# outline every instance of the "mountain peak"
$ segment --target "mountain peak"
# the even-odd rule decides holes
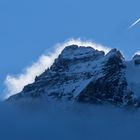
[[[111,49],[107,54],[107,56],[111,57],[115,57],[113,56],[120,58],[120,59],[124,59],[124,58],[121,52],[115,48],[113,49]]]
[[[102,104],[105,103],[109,103],[119,105],[128,105],[139,106],[139,101],[134,98],[135,93],[129,85],[125,74],[128,68],[128,64],[126,67],[124,58],[121,52],[116,49],[112,49],[109,53],[105,55],[103,51],[96,50],[90,46],[88,47],[75,45],[67,46],[58,57],[50,68],[48,69],[38,77],[36,77],[35,82],[31,84],[24,87],[23,91],[9,98],[8,101],[13,101],[21,99],[38,99],[42,98],[47,101],[62,100],[69,101],[94,103],[98,103]],[[127,73],[129,74],[129,70]]]
[[[136,54],[133,58],[133,60],[135,64],[135,65],[139,65],[140,63],[140,55],[138,54]]]
[[[95,50],[94,48],[89,46],[89,47],[75,45],[71,45],[66,47],[65,48],[60,55],[61,58],[66,59],[78,59],[86,57],[94,57],[92,56],[96,57],[100,55],[104,56],[105,53],[102,51]]]

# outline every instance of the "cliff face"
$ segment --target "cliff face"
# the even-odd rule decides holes
[[[35,99],[42,99],[48,101],[57,100],[81,102],[93,103],[96,104],[96,103],[100,104],[109,103],[119,105],[130,105],[139,106],[139,91],[137,88],[137,94],[136,96],[135,91],[132,87],[130,76],[131,68],[130,64],[133,63],[133,67],[136,67],[136,71],[140,72],[139,64],[140,56],[135,56],[131,62],[125,61],[125,60],[120,52],[116,49],[112,49],[109,53],[105,55],[104,51],[99,51],[94,49],[90,47],[85,47],[74,45],[66,47],[55,61],[53,65],[38,77],[36,77],[35,82],[29,85],[25,86],[22,92],[10,97],[8,101],[26,100],[30,99],[34,100]],[[135,68],[133,69],[134,73],[135,73]]]

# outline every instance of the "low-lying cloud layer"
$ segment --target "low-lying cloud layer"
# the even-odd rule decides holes
[[[89,46],[93,47],[93,48],[98,50],[102,50],[106,53],[111,49],[109,48],[104,46],[93,42],[91,41],[83,41],[80,39],[71,39],[63,43],[60,43],[56,45],[55,44],[54,51],[50,52],[46,53],[48,54],[43,54],[39,59],[30,66],[26,68],[25,69],[21,74],[15,75],[7,75],[5,82],[7,88],[5,93],[4,98],[8,98],[10,96],[22,91],[22,90],[24,86],[33,82],[34,82],[35,77],[40,75],[42,73],[48,68],[51,66],[54,61],[65,47],[70,45],[75,44],[79,46],[83,46],[87,47]]]
[[[85,104],[83,105],[74,104],[66,106],[66,104],[61,104],[58,108],[58,104],[51,105],[47,103],[48,104],[43,104],[44,109],[42,111],[42,105],[37,109],[34,104],[27,106],[27,108],[19,106],[19,108],[11,106],[0,105],[0,113],[1,111],[0,120],[0,139],[3,140],[50,140],[48,139],[55,140],[60,140],[58,139],[65,140],[139,140],[140,120],[140,110],[134,111],[129,111],[107,106],[106,107],[100,106],[95,106],[91,105],[91,106]]]

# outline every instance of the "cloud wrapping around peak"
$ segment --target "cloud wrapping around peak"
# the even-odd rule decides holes
[[[30,66],[26,68],[25,69],[21,74],[15,75],[7,75],[5,82],[6,87],[6,91],[5,91],[3,99],[4,98],[8,98],[8,97],[17,93],[21,92],[24,87],[25,86],[34,82],[35,77],[40,75],[42,73],[52,65],[54,61],[66,46],[72,45],[75,44],[75,45],[89,47],[89,46],[93,47],[93,48],[98,50],[103,51],[106,53],[110,51],[110,48],[102,46],[102,45],[95,43],[91,41],[83,41],[80,39],[71,39],[63,43],[59,43],[54,47],[54,51],[47,53],[49,54],[44,54],[35,62]]]

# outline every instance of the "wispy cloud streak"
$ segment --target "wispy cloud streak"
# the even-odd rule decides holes
[[[140,18],[138,19],[137,19],[134,23],[130,25],[128,29],[130,29],[140,22]]]

